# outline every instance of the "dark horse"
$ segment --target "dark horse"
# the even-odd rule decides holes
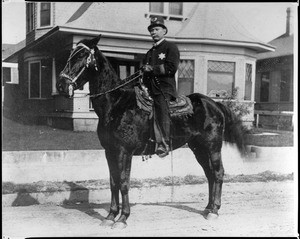
[[[89,89],[91,97],[93,107],[99,118],[97,131],[99,139],[105,151],[110,173],[111,203],[110,212],[102,224],[120,228],[126,227],[126,221],[130,214],[129,195],[131,163],[133,155],[141,155],[150,137],[151,125],[148,113],[142,110],[137,106],[135,94],[133,87],[133,82],[123,87],[119,87],[123,82],[119,78],[106,58],[97,47],[101,36],[80,41],[71,53],[64,70],[60,73],[60,79],[57,83],[58,92],[72,98],[75,90],[81,87],[89,81]],[[193,152],[197,160],[202,167],[208,180],[209,192],[209,199],[206,208],[206,218],[209,219],[218,217],[218,211],[221,205],[221,194],[224,172],[221,156],[222,140],[232,143],[236,143],[240,152],[244,152],[243,130],[241,123],[225,105],[214,101],[205,95],[195,93],[188,96],[193,104],[193,115],[182,119],[172,118],[172,150],[187,144]],[[119,200],[119,190],[122,196],[121,216],[115,221],[120,209]],[[154,154],[154,147],[147,152],[148,155]]]

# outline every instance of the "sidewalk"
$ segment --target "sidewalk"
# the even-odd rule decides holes
[[[40,181],[72,181],[91,180],[108,179],[109,172],[105,155],[104,150],[70,150],[66,151],[19,151],[2,152],[2,178],[3,182],[21,183],[30,183]],[[295,147],[260,147],[252,146],[251,151],[251,157],[247,158],[242,158],[236,148],[225,143],[222,149],[222,159],[226,174],[234,175],[243,174],[255,174],[269,170],[280,173],[293,173],[297,168],[297,152]],[[155,155],[143,162],[141,156],[134,156],[132,162],[131,178],[141,179],[171,176],[182,176],[191,175],[204,176],[203,170],[196,160],[192,152],[189,148],[181,148],[174,151],[168,156],[162,159]]]

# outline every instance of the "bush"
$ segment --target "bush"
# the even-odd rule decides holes
[[[244,116],[249,114],[250,113],[249,106],[246,104],[242,102],[241,102],[237,99],[238,93],[238,87],[237,87],[235,88],[234,88],[231,95],[224,99],[222,101],[223,104],[230,108],[231,111],[240,119]]]

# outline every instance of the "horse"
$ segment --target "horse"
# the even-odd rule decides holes
[[[133,81],[126,84],[119,78],[107,59],[97,46],[102,35],[79,41],[71,52],[65,67],[61,72],[56,86],[59,94],[69,97],[74,97],[74,90],[78,89],[88,82],[92,105],[99,119],[97,129],[97,133],[101,144],[104,148],[109,170],[111,197],[110,209],[106,218],[102,221],[101,225],[116,228],[125,228],[130,214],[129,193],[132,156],[145,154],[145,148],[149,142],[150,132],[153,128],[149,118],[149,114],[138,107],[133,86],[137,83]],[[177,118],[172,118],[172,150],[187,145],[193,152],[198,162],[202,167],[208,180],[208,203],[205,209],[205,219],[211,219],[218,218],[221,205],[221,195],[224,173],[224,169],[221,156],[221,151],[223,140],[236,145],[241,155],[245,155],[244,132],[242,123],[228,107],[200,93],[193,93],[187,96],[192,103],[193,113],[189,117]],[[119,191],[122,197],[121,214],[117,220],[120,211]],[[154,155],[154,149],[150,147],[147,152],[148,155]]]

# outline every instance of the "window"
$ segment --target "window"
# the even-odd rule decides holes
[[[34,29],[34,3],[27,3],[26,8],[26,29],[27,33],[28,33]]]
[[[3,67],[2,70],[2,86],[6,85],[5,84],[5,82],[10,82],[11,80],[11,68],[7,67]]]
[[[232,91],[234,87],[235,73],[235,64],[234,62],[212,61],[208,61],[208,74],[207,91],[207,95],[211,97],[224,98],[228,97],[232,95]]]
[[[180,20],[187,19],[183,17],[183,2],[150,2],[149,6],[149,10],[150,14],[147,14],[148,17],[150,17],[154,15],[159,15],[163,16],[166,20]]]
[[[245,95],[244,99],[247,100],[251,100],[252,86],[252,65],[247,63],[246,65],[245,74]]]
[[[164,5],[163,2],[150,2],[150,12],[155,13],[163,13],[164,9]]]
[[[29,91],[29,98],[32,99],[39,99],[44,98],[51,97],[52,87],[52,59],[42,59],[37,61],[31,62],[30,61],[28,65],[29,69],[28,73]]]
[[[289,69],[285,70],[283,70],[281,71],[280,88],[280,101],[288,101],[290,100],[290,96],[291,78],[291,70]]]
[[[39,62],[31,62],[29,65],[29,98],[40,98],[41,96],[41,70],[40,72],[41,66],[40,68],[41,63]]]
[[[182,15],[182,13],[183,3],[181,2],[170,2],[169,5],[169,14],[174,15]]]
[[[51,24],[51,3],[40,3],[40,25],[41,27],[50,26]]]
[[[268,72],[266,72],[261,74],[261,83],[260,100],[262,102],[268,102],[269,100],[269,96],[270,80],[270,73]]]
[[[178,69],[178,94],[181,95],[187,95],[193,93],[194,89],[194,60],[180,60],[179,66]]]

